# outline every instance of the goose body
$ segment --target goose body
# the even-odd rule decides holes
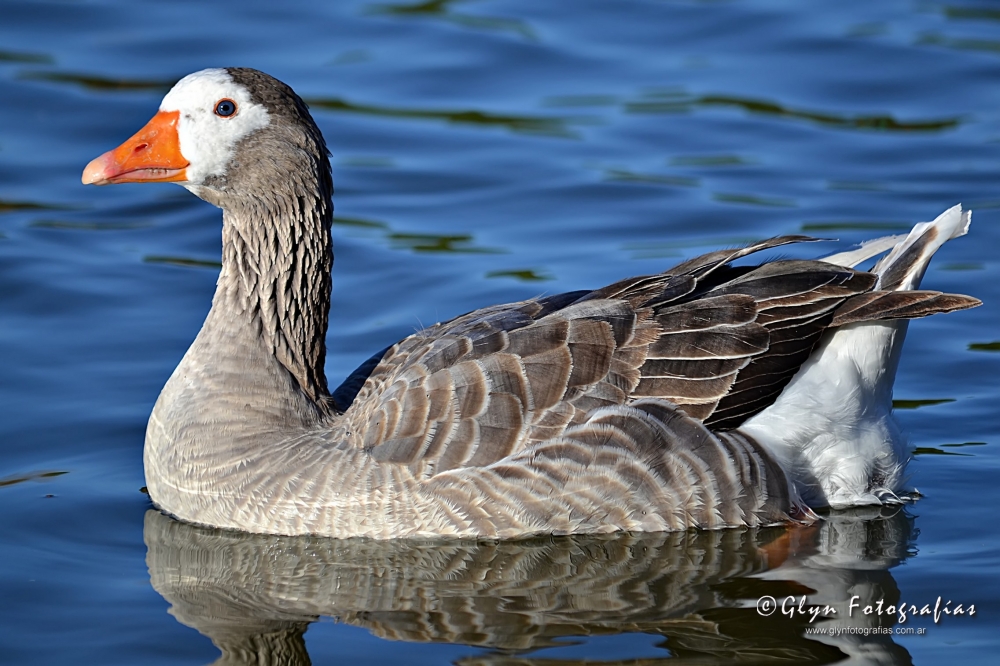
[[[976,306],[977,299],[917,289],[930,257],[943,242],[966,232],[970,214],[956,206],[903,237],[874,240],[857,250],[814,261],[787,260],[737,267],[731,262],[759,251],[811,239],[789,235],[693,258],[661,274],[627,279],[609,286],[485,308],[422,330],[373,357],[331,393],[323,370],[330,294],[332,183],[325,142],[303,103],[288,86],[256,70],[234,68],[199,71],[177,82],[150,123],[127,142],[87,165],[84,183],[175,182],[223,209],[223,263],[210,314],[156,402],[147,429],[144,458],[149,495],[159,509],[189,522],[256,532],[354,537],[494,537],[765,525],[813,517],[810,507],[898,502],[908,453],[890,412],[892,384],[908,318]],[[852,267],[888,251],[871,273]]]

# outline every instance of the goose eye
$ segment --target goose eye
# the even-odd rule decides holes
[[[229,99],[223,99],[218,102],[215,108],[216,115],[223,117],[228,117],[232,116],[236,113],[237,109],[236,103]]]

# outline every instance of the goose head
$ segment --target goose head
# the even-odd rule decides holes
[[[216,370],[227,363],[245,373],[248,358],[256,359],[252,366],[261,369],[256,385],[279,384],[275,391],[287,391],[287,378],[302,391],[292,391],[286,408],[297,417],[326,411],[325,344],[331,290],[332,244],[332,181],[325,143],[304,102],[285,84],[254,69],[231,68],[202,70],[180,80],[164,98],[153,118],[125,143],[89,162],[82,175],[83,184],[175,182],[223,210],[222,264],[210,318],[184,360],[199,373],[203,365],[202,349]]]
[[[260,71],[244,68],[206,69],[184,77],[167,93],[154,117],[126,142],[91,161],[83,171],[82,183],[100,185],[124,183],[177,182],[204,200],[226,209],[235,201],[261,200],[268,202],[288,189],[299,195],[304,188],[328,199],[331,189],[326,144],[305,103],[287,85]]]

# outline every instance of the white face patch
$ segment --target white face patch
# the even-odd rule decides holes
[[[180,111],[177,129],[181,153],[190,163],[186,171],[188,180],[183,185],[194,191],[209,176],[225,174],[237,143],[247,135],[269,124],[269,115],[265,107],[252,102],[249,91],[243,86],[235,83],[225,69],[207,69],[185,76],[166,95],[160,105],[160,111]],[[237,113],[228,117],[218,116],[215,111],[217,104],[226,98],[236,103]]]

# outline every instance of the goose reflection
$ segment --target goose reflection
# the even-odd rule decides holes
[[[894,618],[847,615],[848,600],[898,602],[900,593],[889,571],[909,554],[912,520],[902,512],[874,509],[869,512],[841,513],[811,527],[547,538],[510,542],[372,541],[255,535],[203,528],[179,522],[150,509],[145,516],[144,534],[152,586],[169,602],[175,619],[209,637],[222,653],[216,664],[310,664],[303,637],[308,625],[322,616],[365,628],[377,636],[393,640],[458,643],[486,648],[481,654],[458,661],[463,666],[510,666],[626,663],[549,657],[545,648],[564,645],[567,638],[634,632],[662,635],[663,658],[628,660],[629,664],[676,664],[732,661],[747,663],[830,663],[848,658],[852,664],[910,663],[910,655],[889,636],[805,636],[807,627],[892,626]],[[777,599],[808,594],[807,604],[831,605],[839,614],[810,624],[808,615],[760,614],[755,604],[765,594]]]

